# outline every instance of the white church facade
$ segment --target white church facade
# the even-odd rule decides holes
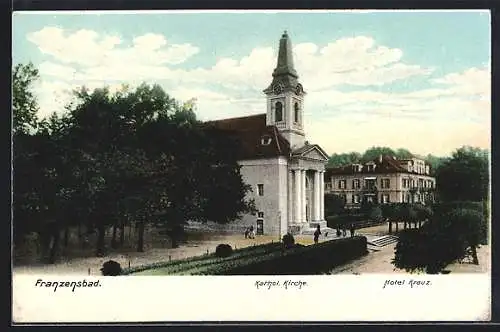
[[[293,62],[291,41],[286,31],[280,39],[278,59],[270,85],[263,91],[266,97],[267,105],[267,113],[243,117],[226,119],[208,122],[213,126],[234,133],[241,143],[242,154],[239,161],[241,174],[245,183],[251,186],[252,191],[247,194],[249,198],[254,199],[258,212],[254,215],[244,215],[241,220],[235,223],[243,227],[253,225],[257,234],[274,235],[282,235],[288,232],[296,233],[308,233],[319,225],[323,229],[327,227],[324,218],[324,174],[328,156],[319,145],[308,143],[304,126],[304,100],[306,93],[299,81]]]

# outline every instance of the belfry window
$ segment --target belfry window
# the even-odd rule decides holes
[[[283,104],[280,102],[276,102],[275,107],[275,121],[278,122],[283,121]]]
[[[295,101],[294,108],[294,121],[295,123],[299,123],[299,104],[296,102]]]

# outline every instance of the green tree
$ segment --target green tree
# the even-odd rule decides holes
[[[486,225],[484,214],[480,205],[473,206],[469,204],[458,204],[454,203],[437,206],[429,221],[420,228],[403,231],[396,246],[393,264],[398,268],[411,272],[419,270],[434,274],[439,272],[452,262],[470,256],[475,264],[479,263],[476,249],[484,240]],[[428,216],[428,212],[423,213]],[[422,214],[417,217],[422,218]]]
[[[331,167],[340,167],[346,165],[360,162],[362,157],[360,153],[356,152],[352,152],[348,153],[344,153],[340,154],[335,153],[331,155],[328,161],[328,166]]]
[[[487,200],[488,196],[489,178],[489,164],[488,151],[477,148],[469,147],[462,147],[453,153],[452,158],[443,163],[436,171],[436,186],[438,190],[439,199],[445,201],[482,201]]]
[[[38,104],[35,96],[33,92],[33,85],[39,78],[39,73],[32,63],[26,64],[19,64],[15,66],[12,75],[12,93],[13,123],[13,130],[14,134],[23,133],[27,133],[37,128],[37,120]]]
[[[392,149],[388,147],[371,147],[365,151],[361,159],[362,162],[367,162],[373,160],[377,158],[381,155],[388,156],[396,156],[396,152]]]
[[[328,216],[339,215],[345,212],[345,208],[346,202],[342,196],[331,193],[326,193],[324,196],[324,202],[325,216]]]

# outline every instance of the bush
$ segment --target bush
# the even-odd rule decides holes
[[[233,251],[232,247],[228,244],[220,244],[216,247],[215,256],[218,257],[228,257],[232,255]]]
[[[378,206],[373,206],[370,211],[368,216],[370,220],[373,220],[378,221],[382,219],[382,209]]]
[[[288,233],[283,236],[282,241],[285,247],[285,248],[289,248],[293,246],[295,243],[295,241],[293,235],[290,233]]]
[[[100,270],[103,276],[116,276],[121,275],[122,271],[121,265],[118,262],[111,260],[105,262]]]
[[[362,214],[348,214],[344,215],[328,216],[325,218],[327,222],[327,226],[331,228],[336,228],[343,225],[348,225],[352,223],[355,223],[364,219],[364,215]]]

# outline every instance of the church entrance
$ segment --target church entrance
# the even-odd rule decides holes
[[[263,226],[264,220],[262,219],[257,219],[257,222],[256,235],[263,235],[264,231],[263,233]]]

